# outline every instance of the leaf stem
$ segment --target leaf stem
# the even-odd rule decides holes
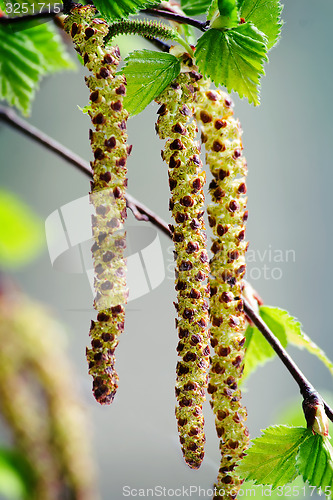
[[[324,404],[325,412],[328,418],[333,422],[333,411],[330,407],[317,392],[272,332],[262,319],[254,310],[246,299],[243,296],[244,304],[244,311],[270,344],[276,353],[298,385],[304,400],[311,398],[313,394],[320,399]],[[74,166],[83,173],[92,179],[92,173],[88,162],[83,159],[64,146],[24,120],[17,116],[15,112],[3,106],[0,106],[0,120],[42,145],[62,158]],[[149,220],[154,226],[158,228],[167,236],[172,239],[172,234],[167,223],[151,210],[142,203],[129,194],[126,197],[128,207],[133,211],[133,215],[140,220]]]
[[[208,29],[210,22],[202,22],[192,18],[185,16],[177,14],[164,10],[152,8],[148,8],[140,11],[142,13],[152,16],[161,17],[170,20],[174,21],[180,24],[185,24],[193,26],[198,29],[204,32]]]

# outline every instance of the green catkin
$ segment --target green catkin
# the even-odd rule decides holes
[[[93,6],[75,6],[65,21],[65,29],[72,37],[76,49],[82,57],[85,65],[92,74],[85,81],[90,90],[90,104],[86,108],[96,130],[90,132],[90,139],[94,160],[91,164],[93,172],[92,192],[89,197],[95,209],[95,214],[92,219],[94,243],[92,247],[95,273],[95,287],[96,293],[94,306],[98,313],[96,321],[92,321],[90,330],[91,348],[87,349],[87,358],[89,365],[89,372],[93,378],[93,390],[96,400],[102,404],[109,404],[113,401],[118,385],[118,376],[115,370],[115,349],[118,343],[118,336],[123,332],[125,315],[124,305],[127,301],[128,291],[126,287],[126,262],[124,258],[124,250],[126,246],[125,234],[121,232],[127,215],[125,193],[127,182],[126,175],[127,171],[126,163],[131,147],[126,145],[127,138],[126,127],[128,113],[123,106],[123,98],[126,93],[126,80],[124,76],[115,74],[120,60],[120,53],[117,47],[105,46],[104,39],[108,33],[108,25],[103,19],[93,19],[97,11]]]
[[[175,247],[177,304],[178,318],[176,322],[180,339],[177,349],[181,360],[177,365],[176,395],[178,403],[176,410],[180,440],[185,461],[192,468],[199,468],[203,459],[205,438],[202,406],[205,399],[205,390],[207,386],[207,374],[209,363],[209,338],[208,325],[209,291],[207,280],[209,269],[204,220],[204,197],[203,188],[205,181],[205,173],[201,171],[202,165],[196,140],[197,126],[193,117],[196,81],[197,73],[190,71],[184,61],[182,74],[155,100],[160,104],[156,129],[161,139],[167,139],[162,156],[169,166],[169,183],[171,192],[170,207],[175,224],[170,226]],[[192,64],[188,58],[187,64]]]
[[[210,83],[206,81],[201,83],[197,98],[197,119],[201,123],[202,141],[205,145],[207,162],[214,178],[209,186],[212,202],[207,208],[209,224],[213,231],[210,287],[211,293],[210,311],[211,329],[211,344],[215,351],[210,368],[208,391],[211,395],[211,405],[215,414],[215,420],[222,458],[216,485],[217,492],[215,498],[230,500],[235,498],[242,482],[237,473],[237,464],[243,456],[249,442],[248,431],[244,423],[247,416],[246,409],[241,404],[241,392],[238,386],[243,370],[245,319],[241,295],[243,286],[242,281],[245,271],[245,254],[247,247],[245,240],[245,223],[248,213],[246,209],[246,188],[245,177],[247,170],[246,161],[242,154],[241,128],[239,121],[233,118],[232,102],[228,94],[218,90],[210,90]]]

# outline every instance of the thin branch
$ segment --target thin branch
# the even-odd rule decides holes
[[[152,8],[148,8],[140,11],[142,13],[152,16],[159,17],[174,21],[180,24],[185,24],[193,26],[200,30],[204,32],[209,28],[209,22],[201,22],[195,19],[185,16],[177,14],[164,10],[156,9]]]
[[[317,394],[314,388],[290,356],[283,347],[280,342],[258,314],[254,311],[246,299],[243,298],[244,306],[244,310],[247,315],[262,334],[272,347],[277,355],[286,367],[298,385],[301,393],[304,399],[308,398],[312,394]],[[331,421],[333,421],[333,410],[328,406],[324,400],[320,397],[324,405],[326,414]]]
[[[305,400],[317,395],[324,405],[326,414],[329,419],[333,422],[333,411],[318,393],[304,375],[290,356],[285,350],[279,341],[257,313],[253,309],[244,297],[244,309],[245,313],[251,320],[267,340],[299,386],[302,395]],[[25,121],[17,116],[16,113],[6,107],[0,106],[0,122],[1,120],[58,155],[77,168],[82,172],[92,178],[92,173],[89,164],[80,157],[65,147]],[[128,206],[139,220],[148,220],[170,238],[173,237],[166,222],[147,207],[128,193],[126,196]]]
[[[20,16],[10,17],[6,16],[0,17],[0,24],[6,25],[10,25],[18,23],[25,22],[33,21],[41,19],[52,19],[57,15],[62,13],[62,9],[56,12],[51,10],[38,12],[36,13],[28,14]]]
[[[53,152],[74,166],[86,175],[92,178],[92,173],[89,163],[58,142],[24,120],[17,116],[15,112],[3,106],[0,106],[0,120],[1,120],[45,147]],[[130,209],[134,207],[134,211],[147,217],[150,222],[161,230],[165,234],[170,237],[172,236],[167,223],[147,207],[129,194],[127,194],[126,199]]]

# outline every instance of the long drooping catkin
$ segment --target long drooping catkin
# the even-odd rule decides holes
[[[202,164],[200,159],[198,146],[195,140],[197,126],[193,116],[196,77],[196,73],[184,71],[156,100],[161,106],[158,111],[159,116],[156,127],[161,139],[167,139],[162,158],[169,164],[169,181],[171,193],[170,208],[175,223],[171,227],[175,246],[177,305],[178,317],[176,321],[180,338],[177,350],[182,359],[177,365],[176,395],[178,402],[176,409],[180,439],[185,460],[190,467],[195,468],[200,467],[204,454],[204,418],[202,412],[202,405],[205,399],[205,389],[207,385],[207,372],[209,361],[208,306],[209,292],[207,282],[207,276],[209,271],[204,220],[204,201],[203,186],[205,182],[205,175],[201,170]]]
[[[34,490],[36,500],[58,500],[66,496],[66,490],[74,500],[95,500],[99,498],[94,479],[94,465],[89,444],[88,425],[85,413],[78,398],[74,374],[69,366],[62,340],[63,332],[61,327],[47,312],[43,307],[20,294],[0,293],[0,340],[2,347],[0,351],[0,409],[12,432],[15,444],[30,464],[36,479]]]
[[[97,11],[93,6],[75,6],[65,21],[65,30],[71,34],[76,49],[82,57],[85,65],[92,74],[85,81],[90,90],[90,104],[85,108],[91,119],[95,130],[90,132],[90,139],[94,160],[91,164],[93,171],[93,181],[90,199],[95,209],[95,214],[92,219],[94,243],[92,247],[95,273],[95,287],[96,293],[94,306],[98,313],[96,321],[92,321],[90,330],[91,348],[87,349],[87,357],[89,365],[89,372],[93,377],[93,390],[96,400],[102,404],[108,404],[112,402],[118,386],[118,376],[114,368],[115,360],[114,352],[118,342],[118,337],[124,328],[124,305],[127,301],[126,274],[126,262],[124,258],[124,250],[126,246],[125,235],[122,231],[126,215],[125,189],[127,185],[126,172],[126,163],[130,148],[126,144],[127,139],[126,126],[128,114],[123,105],[123,98],[126,92],[126,81],[123,75],[115,75],[120,59],[119,48],[104,45],[104,39],[108,32],[108,25],[103,19],[93,19]]]
[[[211,327],[211,344],[215,351],[210,370],[208,391],[211,395],[211,405],[215,414],[216,429],[219,438],[222,458],[216,486],[217,490],[216,498],[228,500],[234,499],[242,482],[237,473],[237,465],[248,445],[248,431],[245,425],[246,410],[241,404],[241,392],[238,385],[243,369],[245,320],[241,296],[242,288],[242,278],[245,272],[245,254],[247,246],[245,239],[245,221],[247,220],[245,175],[247,170],[245,159],[242,154],[241,128],[239,122],[232,117],[232,102],[227,94],[218,90],[211,90],[209,82],[202,82],[197,97],[197,119],[201,122],[202,140],[205,144],[207,163],[210,167],[213,179],[209,186],[212,202],[208,208],[209,223],[213,231],[213,236],[210,285],[211,293],[210,311]]]

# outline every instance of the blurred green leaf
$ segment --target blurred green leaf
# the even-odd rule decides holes
[[[245,366],[243,380],[247,377],[260,366],[261,366],[271,360],[276,356],[275,352],[268,342],[263,336],[259,330],[254,326],[249,325],[246,331],[246,341],[245,346],[246,350],[245,355]],[[287,345],[287,335],[282,325],[277,321],[260,309],[260,314],[266,323],[284,347]]]
[[[18,199],[15,195],[0,189],[0,225],[1,229],[0,236],[0,267],[14,267],[24,265],[36,256],[40,251],[44,244],[44,237],[43,226],[40,220],[31,210],[28,206]]]
[[[210,6],[211,2],[211,0],[195,0],[197,1],[189,0],[181,0],[181,7],[185,14],[189,16],[195,16],[203,14],[205,14]]]
[[[260,306],[260,314],[262,318],[270,328],[278,337],[280,339],[280,332],[283,331],[288,343],[293,345],[301,349],[305,349],[322,361],[322,362],[329,370],[333,376],[333,363],[329,360],[324,351],[313,342],[302,330],[302,326],[300,322],[286,311],[278,307],[266,306]]]
[[[325,438],[319,434],[314,435],[310,435],[308,439],[301,444],[299,450],[299,454],[297,458],[297,465],[300,473],[302,474],[304,482],[308,482],[312,486],[320,488],[319,493],[330,497],[332,496],[333,478],[333,450],[328,438]]]
[[[124,74],[127,80],[127,93],[125,99],[125,108],[133,115],[138,114],[166,88],[168,84],[176,78],[180,71],[180,62],[176,57],[170,54],[147,50],[136,51],[129,55],[125,60]]]

